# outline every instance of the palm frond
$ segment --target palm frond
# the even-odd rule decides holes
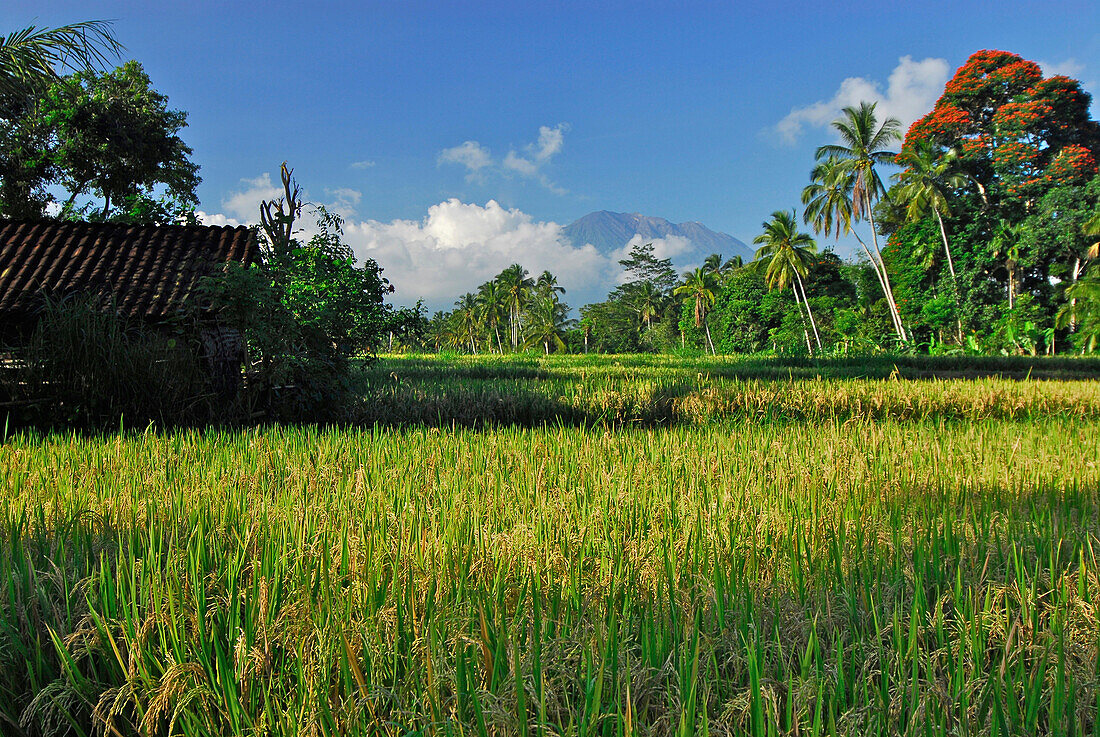
[[[56,78],[62,70],[74,71],[108,67],[111,58],[117,58],[124,47],[114,36],[109,21],[96,20],[80,22],[54,28],[41,28],[30,26],[0,37],[0,91],[13,91]]]

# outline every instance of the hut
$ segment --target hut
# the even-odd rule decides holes
[[[32,331],[45,298],[60,299],[80,295],[100,300],[126,319],[156,329],[189,312],[200,315],[200,319],[189,323],[199,334],[207,363],[219,385],[232,391],[238,383],[244,342],[235,326],[222,324],[212,315],[205,317],[198,301],[200,279],[217,274],[229,262],[249,265],[260,257],[255,238],[249,228],[181,225],[141,226],[119,224],[54,221],[25,222],[0,220],[0,343],[13,345]]]

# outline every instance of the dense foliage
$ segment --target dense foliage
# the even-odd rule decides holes
[[[61,217],[134,223],[167,223],[187,219],[198,202],[195,191],[199,183],[198,168],[190,159],[192,151],[178,135],[186,125],[186,113],[168,108],[167,97],[156,91],[139,63],[131,61],[110,72],[86,70],[31,86],[0,93],[0,216],[24,219],[42,218],[49,207],[58,208]],[[66,192],[63,201],[56,200],[54,191]]]
[[[1088,233],[1084,223],[1097,214],[1100,191],[1096,160],[1100,150],[1100,128],[1089,116],[1090,97],[1077,81],[1061,76],[1044,78],[1037,64],[1003,51],[980,51],[955,73],[932,111],[910,127],[897,162],[904,167],[883,208],[884,227],[890,236],[887,255],[899,285],[899,305],[908,324],[927,340],[967,342],[975,349],[1035,352],[1075,346],[1087,350],[1095,340],[1091,327],[1074,320],[1059,322],[1056,316],[1068,301],[1065,292],[1082,278],[1095,254],[1096,236]],[[950,326],[958,322],[959,339],[952,338]]]
[[[358,264],[350,248],[342,240],[342,219],[322,207],[315,208],[315,232],[304,241],[295,226],[304,210],[298,187],[285,163],[281,169],[284,197],[260,205],[261,228],[255,233],[261,244],[262,260],[248,268],[228,268],[225,273],[203,283],[207,305],[224,324],[237,326],[245,336],[250,391],[265,408],[288,418],[339,417],[346,398],[351,358],[369,361],[380,347],[387,333],[416,331],[419,312],[394,314],[391,306],[384,302],[385,295],[394,291],[373,259]]]

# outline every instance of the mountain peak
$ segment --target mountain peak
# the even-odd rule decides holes
[[[689,252],[679,254],[675,260],[679,265],[701,260],[711,253],[720,253],[726,258],[737,256],[751,260],[753,252],[746,244],[730,235],[711,230],[697,221],[674,224],[666,219],[637,213],[619,213],[603,210],[590,213],[568,225],[563,230],[574,246],[593,245],[602,253],[609,254],[623,247],[637,234],[646,239],[660,239],[672,237],[684,238],[692,244]]]

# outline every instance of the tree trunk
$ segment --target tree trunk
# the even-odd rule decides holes
[[[957,276],[954,267],[948,240],[944,224],[940,213],[933,207],[934,212],[939,226],[951,277],[956,307],[957,337],[960,346],[963,341],[963,330],[961,322],[961,312],[960,293],[958,287]]]
[[[495,334],[498,346],[498,349],[501,355],[503,355],[503,350],[502,343],[500,337],[499,331],[499,327],[497,323],[494,323],[494,334]]]
[[[815,340],[819,353],[822,349],[822,345],[817,327],[808,300],[800,275],[795,270],[795,274],[798,286],[802,293],[802,300],[805,304],[807,313],[809,317],[815,338]]]
[[[867,246],[853,229],[852,233],[860,244],[873,268],[885,298],[887,293],[886,284],[883,278],[882,272],[879,264]],[[897,314],[892,303],[887,298],[889,312],[896,331],[900,332],[901,326],[900,315]]]
[[[796,299],[796,305],[798,309],[803,326],[803,330],[808,352],[811,357],[813,354],[813,349],[810,341],[808,332],[805,327],[806,323],[806,318],[802,311],[802,306],[800,296],[795,282],[791,282],[792,291]]]
[[[66,213],[72,206],[78,196],[83,193],[87,185],[88,184],[82,182],[73,192],[62,208],[62,213]]]
[[[1070,332],[1076,332],[1076,297],[1070,299],[1071,312],[1070,313]],[[1073,283],[1077,283],[1081,270],[1081,257],[1076,255],[1072,272],[1072,279]]]
[[[707,339],[712,355],[716,355],[716,353],[709,329],[709,324],[704,317],[703,323]]]
[[[889,279],[884,260],[878,245],[877,232],[873,214],[873,209],[869,206],[867,211],[872,233],[874,249],[881,265],[883,282],[886,290],[886,294],[888,301],[897,315],[899,335],[903,343],[908,341],[908,340],[892,290]]]

